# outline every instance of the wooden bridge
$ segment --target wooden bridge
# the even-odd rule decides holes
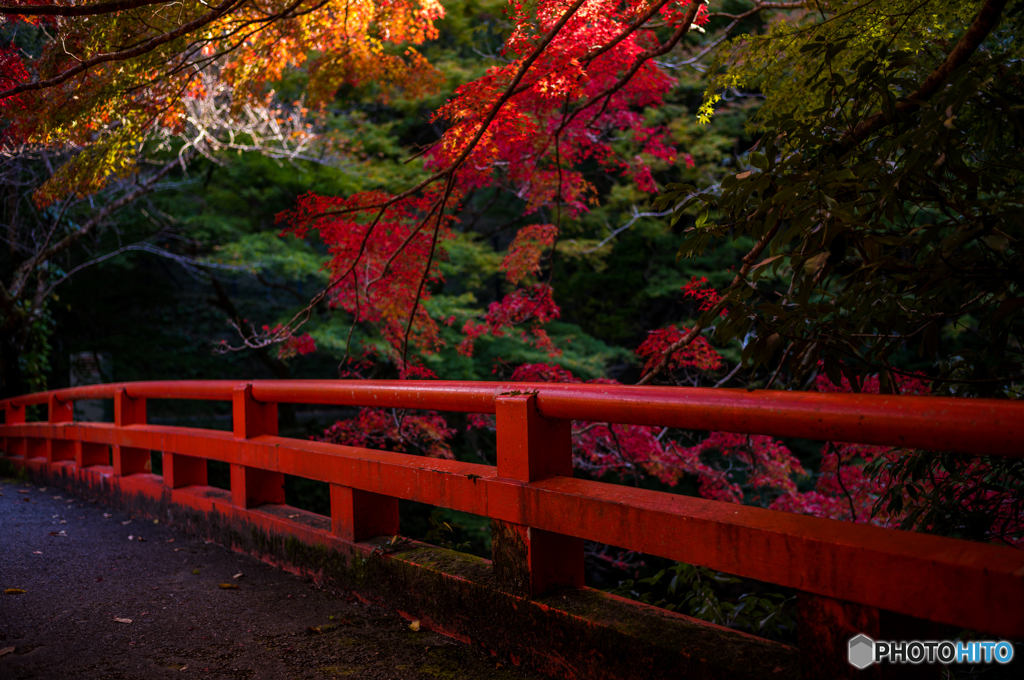
[[[996,400],[600,385],[410,381],[180,381],[113,384],[71,388],[0,401],[6,419],[0,429],[6,459],[39,478],[140,514],[169,519],[209,539],[350,586],[363,595],[416,617],[435,630],[497,650],[554,676],[606,678],[657,677],[868,677],[884,667],[858,672],[847,663],[847,640],[860,632],[879,639],[926,639],[937,623],[1024,640],[1024,552],[1015,549],[799,515],[572,478],[571,421],[665,426],[1001,456],[1024,456],[1024,404]],[[799,590],[799,645],[796,649],[589,589],[583,583],[583,543],[587,539]],[[278,403],[382,407],[497,414],[497,467],[278,437]],[[398,528],[400,498],[492,518],[493,562],[421,544],[389,545]],[[146,399],[232,401],[233,432],[147,424]],[[331,514],[329,518],[284,505],[285,474],[330,483]],[[72,422],[74,400],[113,399],[114,423]],[[207,460],[230,464],[230,492],[207,485]],[[26,422],[26,406],[47,405],[47,421]],[[162,476],[145,471],[152,451],[162,452]],[[904,678],[911,667],[892,667]]]

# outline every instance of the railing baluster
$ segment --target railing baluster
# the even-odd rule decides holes
[[[383,535],[393,536],[399,534],[399,502],[396,498],[331,483],[330,490],[332,533],[345,540],[356,542]]]
[[[76,468],[80,469],[91,466],[98,465],[111,465],[111,453],[109,445],[77,440],[74,443],[74,457]]]
[[[50,394],[48,401],[48,422],[52,424],[72,422],[74,401],[61,401],[56,395]],[[46,454],[47,463],[64,460],[75,460],[75,443],[67,440],[48,438]]]
[[[115,425],[120,428],[130,425],[146,423],[146,400],[142,398],[131,398],[124,388],[116,390],[114,397],[114,405]],[[113,448],[113,467],[115,476],[124,476],[146,472],[146,465],[150,460],[151,454],[149,450],[115,444]]]
[[[492,519],[492,553],[495,577],[501,587],[518,596],[535,597],[558,587],[584,585],[583,540],[513,523]],[[571,421],[545,419],[537,413],[536,394],[499,396],[496,401],[498,476],[528,483],[554,476],[572,476]]]
[[[230,470],[232,501],[239,508],[251,508],[264,504],[285,504],[284,474],[232,462]],[[238,439],[249,439],[263,435],[278,435],[278,409],[276,403],[265,403],[256,401],[252,396],[252,384],[246,384],[235,388],[233,395],[233,426],[234,436]]]
[[[803,677],[808,680],[823,678],[841,680],[845,678],[910,680],[939,679],[943,668],[942,664],[899,664],[877,665],[861,670],[854,667],[847,660],[849,639],[863,633],[874,640],[941,640],[941,626],[931,622],[863,605],[822,596],[800,593],[798,597],[798,643]]]
[[[162,463],[164,486],[170,489],[176,489],[194,485],[199,486],[206,486],[208,482],[208,468],[206,459],[165,452],[162,455]]]
[[[27,457],[27,447],[26,440],[22,437],[4,437],[4,451],[10,456],[20,458],[24,461]],[[5,416],[5,425],[11,425],[24,424],[26,421],[26,408],[23,406],[18,406],[8,402],[5,406],[4,410]]]

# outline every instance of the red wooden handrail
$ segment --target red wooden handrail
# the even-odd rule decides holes
[[[1024,550],[823,519],[572,478],[570,420],[656,425],[952,451],[970,455],[1024,456],[1024,404],[993,400],[706,389],[520,383],[349,381],[184,381],[96,385],[29,395],[0,402],[6,418],[0,432],[16,462],[46,465],[73,459],[78,467],[105,463],[106,445],[114,447],[114,475],[138,473],[150,450],[165,452],[164,484],[171,489],[206,483],[205,459],[231,464],[233,504],[245,509],[264,503],[283,503],[284,473],[331,483],[333,532],[353,542],[397,531],[398,499],[408,499],[489,517],[529,548],[528,564],[501,565],[495,552],[495,570],[517,567],[528,574],[528,596],[553,586],[582,584],[582,540],[592,540],[785,586],[816,596],[1015,638],[1024,638]],[[277,403],[394,407],[497,414],[498,467],[278,437]],[[234,433],[145,423],[145,399],[225,399],[233,402]],[[115,423],[72,423],[70,401],[101,398],[115,399]],[[24,422],[24,405],[47,403],[50,409],[48,422]]]
[[[981,455],[1024,457],[1024,405],[1006,400],[852,394],[729,389],[455,381],[351,381],[277,380],[251,382],[253,398],[263,402],[408,408],[460,412],[495,413],[495,398],[509,392],[537,393],[537,410],[546,418],[661,426],[894,446]],[[90,399],[112,399],[117,389],[124,389],[131,398],[215,400],[229,401],[238,381],[157,381],[75,387],[0,400],[0,409],[47,403],[52,396],[61,402]]]

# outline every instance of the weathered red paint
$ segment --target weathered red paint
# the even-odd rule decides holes
[[[230,469],[232,501],[238,508],[253,508],[267,504],[285,504],[284,473],[273,469],[266,465],[247,465],[248,461],[241,459],[231,463]],[[247,439],[267,435],[275,436],[278,432],[277,404],[258,402],[253,398],[251,383],[234,387],[232,394],[233,416],[233,434],[236,439]]]
[[[584,585],[583,539],[571,535],[551,533],[535,527],[496,520],[492,534],[495,575],[501,585],[518,595],[534,597],[560,587]],[[559,476],[572,476],[571,421],[546,419],[538,413],[536,394],[498,396],[495,402],[497,428],[502,434],[497,441],[497,477],[527,483]]]
[[[208,481],[208,468],[206,459],[165,452],[162,456],[162,468],[164,483],[167,488],[174,489],[183,488],[189,486],[206,486]]]
[[[976,455],[1024,456],[1024,405],[1008,401],[889,396],[588,385],[359,381],[182,381],[89,386],[20,397],[0,403],[6,414],[0,432],[15,463],[32,467],[107,465],[107,445],[114,447],[114,473],[125,487],[166,488],[173,499],[202,504],[181,487],[206,488],[205,460],[218,460],[232,465],[232,492],[202,492],[226,497],[240,511],[267,503],[283,503],[283,475],[288,474],[331,483],[332,534],[348,542],[397,531],[398,499],[407,499],[493,518],[500,533],[519,542],[518,564],[503,562],[496,545],[495,570],[530,576],[526,594],[533,596],[551,586],[582,582],[582,540],[592,540],[778,584],[881,620],[893,613],[1016,638],[1024,637],[1024,554],[1014,549],[777,512],[572,478],[570,431],[571,420],[658,425],[936,449]],[[498,467],[277,437],[277,402],[412,408],[497,414]],[[234,432],[145,424],[145,399],[216,399],[233,402]],[[114,398],[116,423],[71,423],[66,420],[67,407],[76,399]],[[164,478],[143,474],[137,462],[151,450],[164,451]],[[25,404],[49,404],[50,422],[25,423]],[[813,629],[800,631],[804,640],[814,640]]]
[[[399,499],[332,483],[330,489],[332,532],[344,541],[359,542],[380,535],[394,536],[399,534]]]
[[[144,398],[133,398],[129,396],[125,388],[117,388],[114,394],[114,408],[115,426],[121,428],[137,425],[146,424],[146,402]],[[151,458],[151,450],[143,448],[114,444],[112,449],[114,474],[122,476],[147,472],[147,468]]]

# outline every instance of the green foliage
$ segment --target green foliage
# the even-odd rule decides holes
[[[864,61],[876,57],[877,43],[884,42],[890,52],[904,52],[925,62],[937,62],[944,58],[943,45],[956,38],[973,19],[982,5],[983,0],[891,0],[883,4],[870,0],[832,0],[828,2],[813,2],[807,12],[767,12],[763,32],[744,34],[730,40],[717,52],[711,68],[698,118],[707,123],[716,102],[731,90],[746,88],[766,95],[763,106],[754,120],[772,128],[768,121],[777,116],[789,116],[803,126],[819,126],[821,107],[830,108],[835,101],[877,110],[882,91],[875,91],[868,100],[832,99],[826,90],[805,88],[806,83],[821,71],[819,45],[828,44],[830,70],[844,80],[854,75],[860,81],[868,74],[858,70]],[[884,65],[889,67],[899,58],[893,58]]]
[[[55,329],[55,323],[47,305],[31,317],[26,333],[27,341],[18,356],[19,368],[23,381],[30,392],[46,391],[47,387],[52,347],[51,338]]]
[[[1022,86],[1020,62],[998,53],[978,53],[970,64],[957,71],[939,94],[864,139],[850,138],[851,120],[863,119],[874,110],[834,106],[833,102],[893,100],[915,87],[921,68],[917,56],[875,40],[872,51],[846,67],[861,77],[840,78],[837,59],[855,38],[849,35],[835,43],[823,38],[803,47],[807,61],[821,66],[800,81],[805,92],[822,97],[823,105],[809,112],[821,122],[810,127],[792,112],[773,114],[765,123],[768,130],[740,173],[724,178],[718,193],[675,184],[658,200],[661,207],[681,204],[676,219],[693,206],[701,206],[709,222],[687,229],[678,257],[690,258],[742,235],[769,243],[729,302],[729,316],[715,327],[718,343],[746,337],[743,358],[757,368],[784,352],[794,385],[804,384],[821,363],[833,381],[881,372],[883,391],[892,391],[891,371],[932,365],[946,391],[959,394],[1015,393],[1023,369],[1020,338],[1024,327],[1021,244],[1024,234],[1024,169],[1018,151],[1024,128],[1019,96]],[[939,342],[960,328],[970,331],[958,342]]]
[[[430,528],[422,540],[447,549],[459,551],[467,551],[471,545],[469,541],[457,543],[450,540],[457,530],[465,529],[464,526],[454,521],[450,523],[446,520],[445,510],[439,508],[434,510],[428,519]]]
[[[717,624],[750,632],[765,637],[790,641],[796,640],[795,597],[777,593],[761,594],[754,592],[746,592],[733,598],[723,592],[729,587],[739,585],[747,588],[750,584],[732,576],[705,568],[684,563],[678,563],[647,578],[624,581],[609,592],[691,616]]]

